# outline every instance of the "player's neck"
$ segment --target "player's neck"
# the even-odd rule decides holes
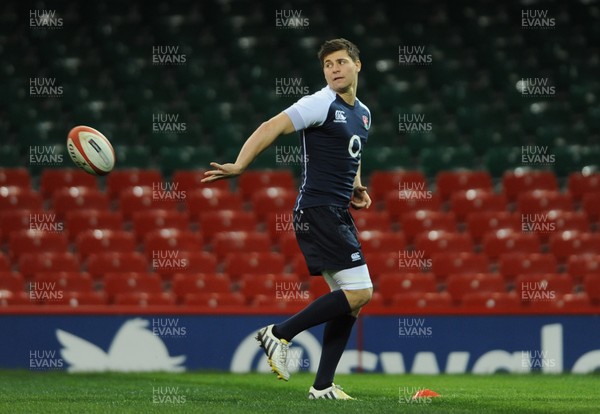
[[[345,91],[336,93],[349,105],[354,106],[356,99],[356,88],[352,86]]]

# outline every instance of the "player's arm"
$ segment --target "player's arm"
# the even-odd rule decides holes
[[[363,186],[361,180],[361,169],[362,159],[359,164],[353,185],[353,192],[351,200],[351,206],[356,209],[369,208],[371,204],[371,200],[369,195],[367,192],[367,187]]]
[[[219,164],[215,162],[209,163],[215,169],[205,172],[205,177],[201,182],[212,182],[220,179],[231,178],[239,175],[245,171],[245,170],[258,155],[271,145],[278,136],[296,131],[289,116],[283,112],[261,124],[251,135],[246,141],[242,147],[235,163],[231,163]]]

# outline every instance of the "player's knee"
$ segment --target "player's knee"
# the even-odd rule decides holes
[[[364,306],[371,300],[372,294],[372,288],[366,289],[352,290],[344,291],[352,310],[357,310]]]

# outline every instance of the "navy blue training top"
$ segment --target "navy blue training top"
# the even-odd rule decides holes
[[[370,110],[356,98],[354,106],[348,104],[328,86],[315,93],[304,97],[284,111],[290,118],[296,131],[300,132],[300,142],[302,149],[302,180],[294,210],[318,206],[327,206],[348,207],[352,195],[353,185],[361,156],[362,150],[368,139],[368,133],[371,123]]]

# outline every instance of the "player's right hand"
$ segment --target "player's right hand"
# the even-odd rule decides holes
[[[233,163],[219,164],[215,162],[211,162],[210,165],[215,168],[215,169],[204,172],[205,177],[201,181],[202,183],[217,181],[215,180],[231,178],[238,176],[242,173],[242,169],[238,165]]]

